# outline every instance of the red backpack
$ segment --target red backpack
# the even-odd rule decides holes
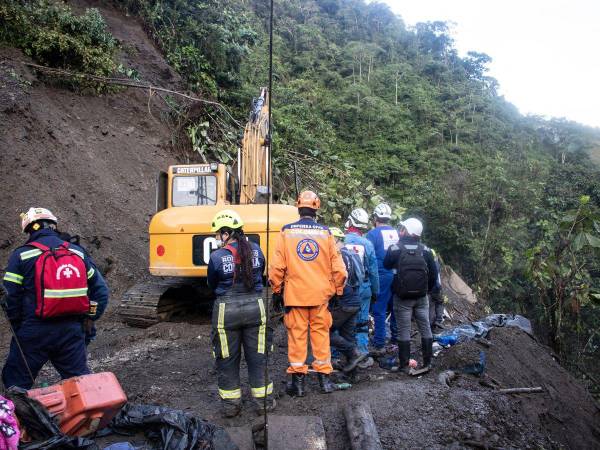
[[[89,313],[90,303],[87,294],[88,288],[86,267],[82,258],[70,250],[68,242],[63,242],[60,247],[52,249],[36,241],[26,244],[40,249],[42,253],[37,259],[35,265],[36,316],[43,319],[75,315],[81,315]]]

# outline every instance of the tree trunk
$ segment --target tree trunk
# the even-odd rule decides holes
[[[356,402],[344,407],[344,414],[346,421],[346,425],[350,440],[350,445],[352,450],[383,450],[369,405],[365,402]]]

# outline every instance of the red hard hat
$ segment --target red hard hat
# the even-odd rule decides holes
[[[310,208],[316,210],[320,209],[320,200],[318,196],[312,191],[304,191],[300,193],[298,198],[296,202],[296,207],[299,208],[305,207],[306,208]]]

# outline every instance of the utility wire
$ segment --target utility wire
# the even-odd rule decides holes
[[[184,98],[192,101],[214,106],[222,110],[232,121],[236,125],[241,128],[242,124],[234,118],[227,108],[222,104],[218,102],[209,100],[186,94],[185,93],[151,85],[137,82],[124,78],[106,77],[75,72],[68,71],[63,69],[58,69],[22,61],[22,64],[56,76],[64,76],[74,78],[84,78],[93,81],[114,85],[149,90],[151,94],[154,91],[163,92]]]
[[[273,30],[274,0],[270,0],[269,33],[269,70],[268,93],[268,140],[269,144],[268,148],[267,167],[268,171],[267,178],[267,190],[268,194],[267,209],[266,234],[266,247],[267,253],[266,258],[267,272],[268,274],[270,247],[270,207],[272,200],[272,160],[273,144],[272,121],[272,108],[273,92],[272,88],[273,76]],[[268,427],[268,416],[267,412],[269,375],[268,371],[269,361],[269,339],[267,339],[265,351],[265,358],[264,379],[265,393],[263,406],[264,418],[264,438],[265,448],[268,450],[269,446],[268,439],[269,432]],[[270,298],[269,289],[267,285],[266,294],[266,336],[269,336],[270,328]],[[274,399],[274,391],[272,395]]]

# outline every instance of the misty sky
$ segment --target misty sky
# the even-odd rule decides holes
[[[453,31],[456,46],[461,56],[472,50],[482,52],[492,56],[489,74],[499,81],[501,94],[524,114],[530,113],[545,116],[563,117],[600,128],[600,0],[382,0],[390,5],[393,11],[401,15],[408,27],[418,22],[440,20],[456,22]]]

